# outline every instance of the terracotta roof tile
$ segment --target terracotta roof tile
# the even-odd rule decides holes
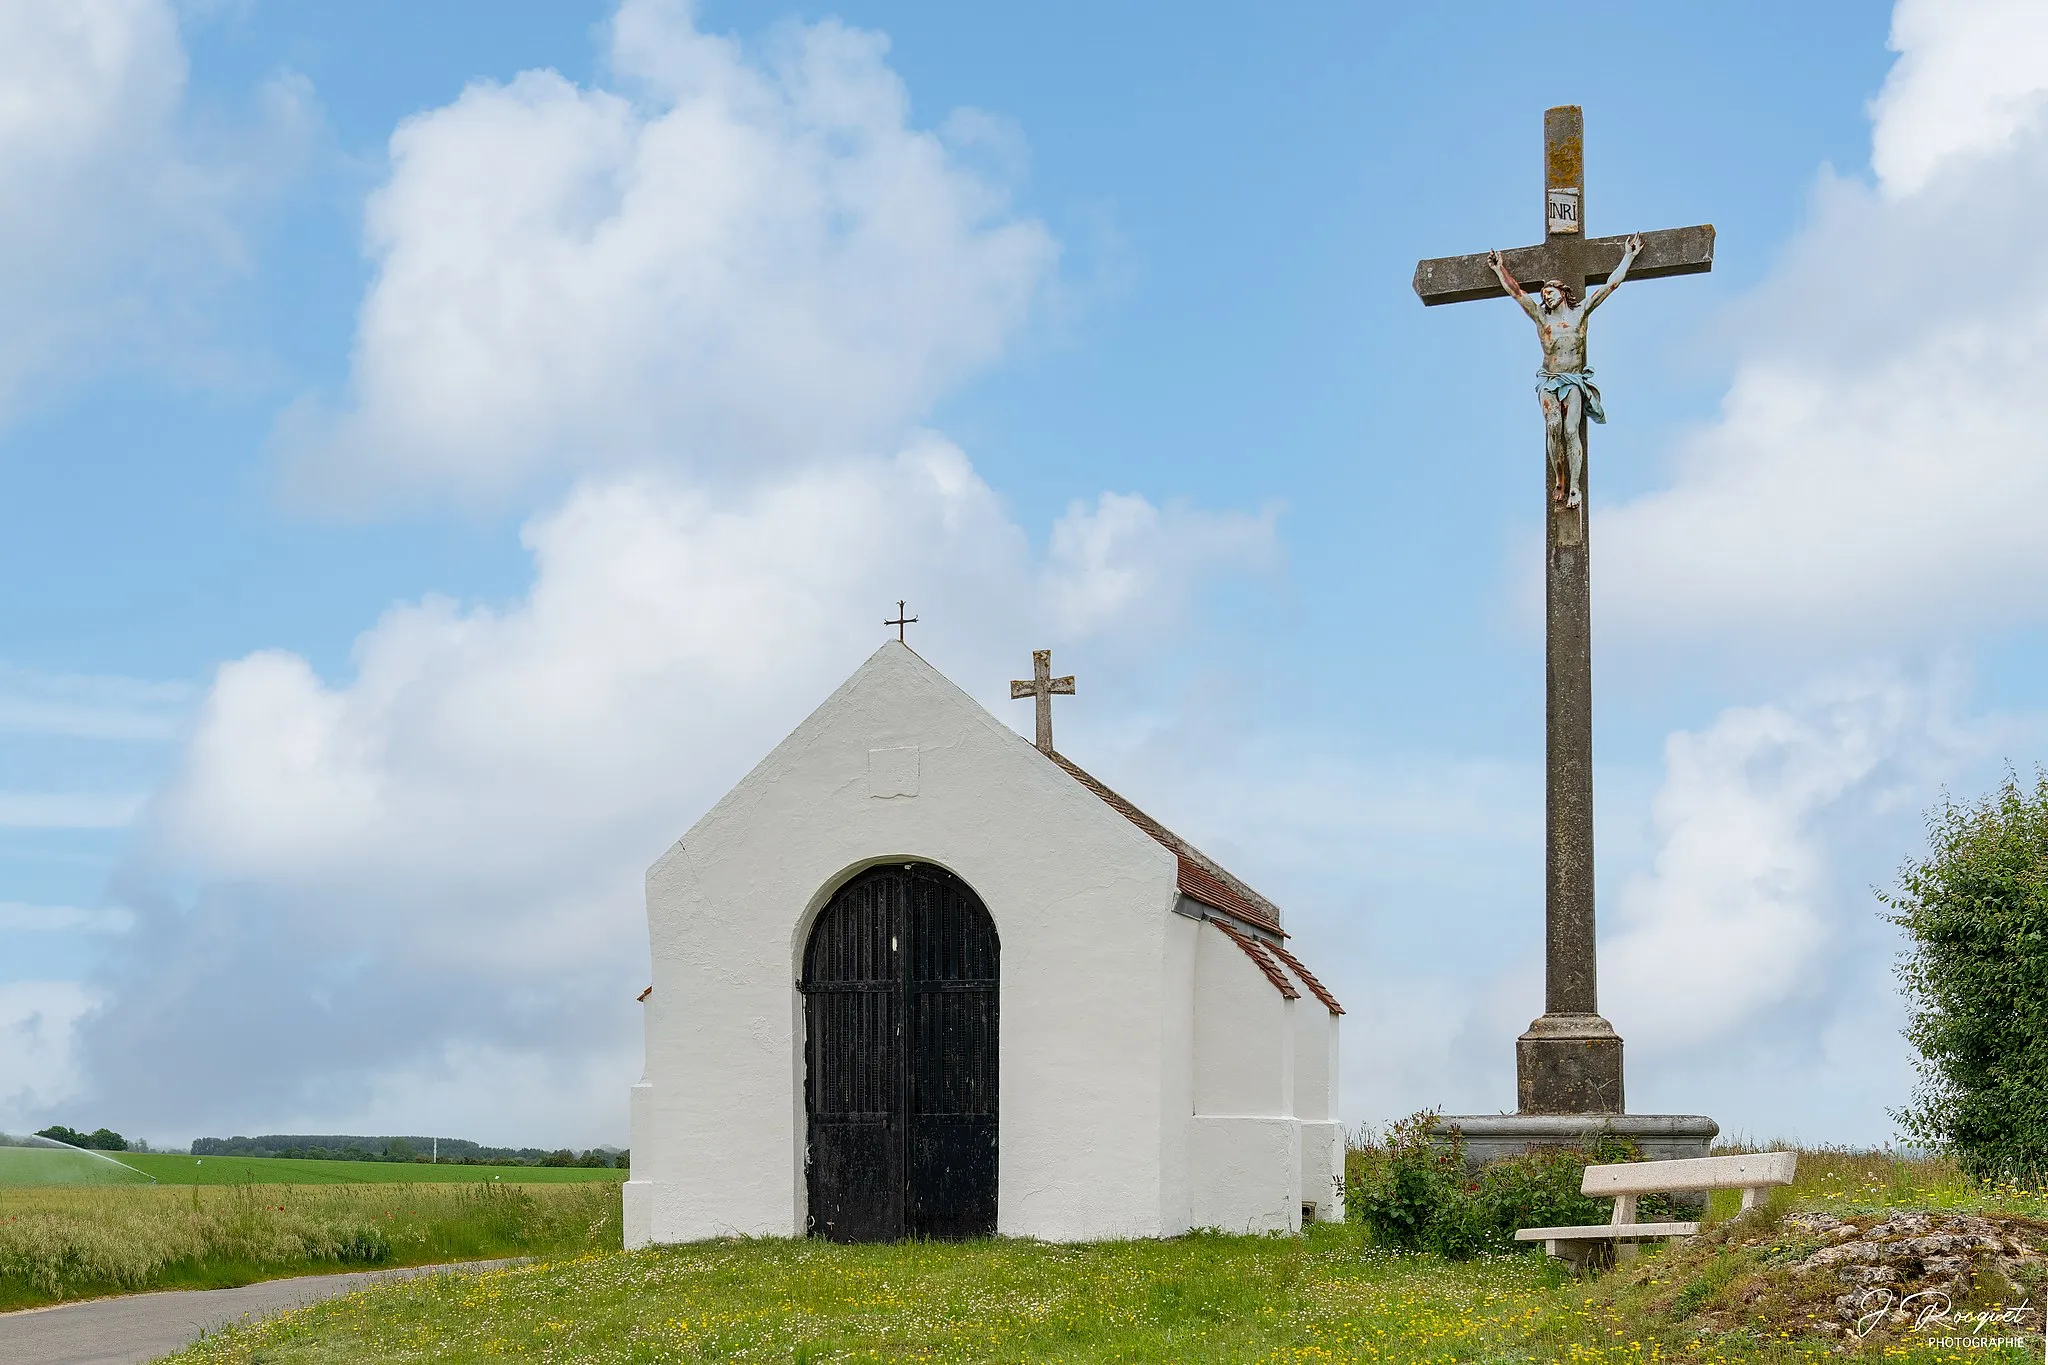
[[[1285,938],[1278,908],[1198,850],[1058,752],[1049,755],[1053,761],[1120,814],[1178,857],[1178,887],[1183,895],[1202,904],[1239,917]]]
[[[1265,945],[1270,952],[1279,958],[1324,1006],[1334,1015],[1343,1015],[1345,1010],[1323,984],[1293,955],[1284,947],[1276,943]]]
[[[1268,953],[1272,945],[1261,943],[1222,920],[1212,919],[1207,921],[1235,942],[1246,955],[1250,958],[1285,999],[1297,1000],[1299,995],[1292,983]]]

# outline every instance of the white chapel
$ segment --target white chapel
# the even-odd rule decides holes
[[[901,642],[889,641],[652,866],[646,880],[654,983],[644,996],[645,1072],[630,1094],[632,1178],[624,1187],[627,1247],[740,1234],[875,1240],[1005,1235],[1064,1241],[1173,1235],[1196,1227],[1262,1233],[1342,1216],[1342,1144],[1337,1105],[1339,1004],[1290,947],[1278,908],[1052,748],[1048,694],[1073,689],[1038,657],[1038,678],[1014,690],[1038,698],[1040,746],[1021,738]]]

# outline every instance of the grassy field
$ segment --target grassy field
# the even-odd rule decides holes
[[[620,1244],[620,1194],[615,1183],[587,1180],[552,1184],[451,1182],[311,1185],[0,1187],[0,1310],[148,1289],[220,1287],[291,1275],[501,1257],[574,1255]]]
[[[429,1182],[535,1183],[623,1182],[627,1171],[599,1168],[498,1167],[465,1165],[243,1157],[200,1157],[122,1152],[115,1159],[167,1185],[418,1183]]]
[[[845,1247],[795,1240],[744,1240],[589,1256],[478,1275],[419,1280],[330,1301],[207,1340],[172,1358],[180,1365],[323,1365],[344,1361],[475,1362],[520,1358],[569,1362],[747,1361],[1372,1362],[1786,1362],[1842,1358],[1828,1346],[1763,1317],[1730,1330],[1703,1331],[1697,1313],[1743,1299],[1745,1277],[1771,1253],[1702,1243],[1648,1254],[1632,1269],[1577,1283],[1536,1255],[1454,1262],[1373,1248],[1358,1228],[1323,1226],[1300,1238],[1187,1237],[1171,1241],[1065,1247],[1023,1242]],[[2040,1217],[2048,1202],[2033,1192],[1973,1188],[1944,1163],[1820,1151],[1803,1155],[1800,1183],[1773,1213],[1795,1206],[1846,1211],[1925,1206]],[[2040,1361],[2040,1346],[1965,1350],[1891,1344],[1865,1348],[1867,1357],[1922,1362]]]

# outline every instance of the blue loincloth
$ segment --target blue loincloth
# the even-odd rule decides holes
[[[1563,392],[1568,388],[1576,388],[1581,393],[1584,414],[1594,422],[1604,424],[1606,420],[1599,391],[1591,381],[1592,371],[1590,367],[1579,372],[1560,372],[1538,371],[1538,394],[1549,393],[1563,402]]]

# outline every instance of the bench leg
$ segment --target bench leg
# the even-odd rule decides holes
[[[1638,1198],[1634,1195],[1620,1195],[1615,1198],[1610,1225],[1623,1226],[1635,1223]],[[1636,1243],[1618,1241],[1612,1245],[1616,1263],[1623,1264],[1631,1263],[1636,1259],[1639,1249]]]

